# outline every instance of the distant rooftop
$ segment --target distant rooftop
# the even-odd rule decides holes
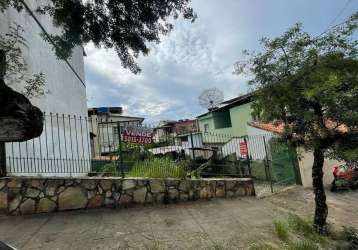
[[[104,115],[114,117],[130,118],[134,120],[139,120],[143,121],[145,119],[142,117],[123,115],[123,108],[121,107],[95,107],[93,108],[89,108],[88,110],[88,114],[89,116],[96,115]]]
[[[123,108],[121,107],[93,107],[88,109],[88,113],[89,115],[106,114],[119,114],[119,115],[123,113]]]
[[[253,101],[253,93],[249,93],[247,94],[230,99],[221,103],[222,105],[222,106],[200,115],[197,117],[201,117],[207,115],[207,114],[225,110],[229,109],[233,107],[242,105]]]
[[[222,104],[226,105],[231,104],[237,104],[241,102],[247,103],[249,100],[249,102],[252,101],[253,93],[247,93],[249,94],[242,95],[228,100],[221,103]]]

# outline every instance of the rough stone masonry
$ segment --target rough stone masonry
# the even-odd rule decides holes
[[[170,203],[182,201],[192,201],[200,199],[221,198],[231,198],[243,196],[251,196],[255,195],[254,185],[252,179],[248,178],[228,179],[160,179],[138,178],[98,178],[94,177],[82,178],[44,178],[8,177],[0,179],[0,212],[14,215],[40,213],[79,209],[86,209],[102,207],[125,207],[129,205],[150,203],[154,204],[165,203]]]

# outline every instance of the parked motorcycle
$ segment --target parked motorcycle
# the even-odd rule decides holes
[[[334,192],[338,190],[354,189],[358,188],[358,162],[347,162],[349,163],[338,165],[339,166],[334,166],[333,171],[334,180],[333,181],[331,185],[331,191]]]

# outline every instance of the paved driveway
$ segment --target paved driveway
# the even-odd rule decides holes
[[[106,209],[13,217],[0,217],[0,239],[13,245],[21,250],[38,249],[62,249],[66,250],[77,249],[87,250],[92,249],[209,249],[217,245],[229,245],[244,249],[255,242],[275,241],[275,237],[272,232],[272,220],[286,217],[290,211],[305,216],[311,216],[313,212],[313,196],[310,191],[297,187],[282,193],[261,199],[253,198],[223,199],[154,207],[139,207],[127,209]],[[330,207],[330,222],[358,226],[358,192],[338,194],[329,194],[328,200]]]

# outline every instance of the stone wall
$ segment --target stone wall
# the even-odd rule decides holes
[[[123,207],[138,203],[152,203],[156,204],[163,203],[170,203],[182,201],[192,201],[200,199],[221,198],[231,198],[243,196],[251,196],[255,195],[254,185],[252,179],[248,178],[232,179],[208,179],[190,180],[168,179],[164,180],[160,179],[126,178],[127,179],[115,178],[78,178],[74,179],[54,178],[17,178],[4,178],[0,179],[0,210],[4,213],[15,215],[22,214],[41,213],[79,209],[85,209],[103,207]]]

